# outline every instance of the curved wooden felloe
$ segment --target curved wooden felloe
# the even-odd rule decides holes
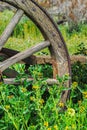
[[[3,45],[4,45],[11,34],[14,28],[19,21],[23,14],[23,13],[27,15],[36,25],[40,30],[44,37],[45,41],[23,52],[17,54],[6,60],[1,63],[0,64],[0,68],[1,72],[2,72],[10,66],[15,63],[25,58],[30,56],[34,53],[46,47],[48,47],[50,51],[52,57],[53,65],[55,69],[54,72],[55,72],[55,76],[54,77],[58,74],[60,76],[64,76],[62,75],[69,74],[71,77],[70,59],[67,49],[66,45],[62,36],[57,27],[53,21],[44,9],[43,9],[33,0],[0,0],[0,1],[5,2],[17,8],[17,12],[16,13],[13,17],[11,21],[5,30],[0,38],[0,49],[2,49]],[[64,92],[63,91],[62,97],[62,101],[65,102],[67,98],[68,94],[68,90]],[[70,83],[70,81],[68,81],[66,86],[69,87]],[[9,28],[10,25],[13,28]],[[4,43],[3,41],[4,38]],[[14,20],[15,18],[15,22]]]

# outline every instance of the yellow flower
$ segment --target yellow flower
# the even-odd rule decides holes
[[[77,82],[73,82],[72,84],[72,88],[75,89],[77,89],[75,88],[79,85],[78,84]]]
[[[68,108],[67,111],[68,115],[73,116],[75,115],[75,110],[72,108]]]
[[[87,95],[85,95],[84,98],[87,98]]]
[[[6,96],[10,99],[14,97],[14,96],[15,95],[13,95]]]
[[[48,127],[48,122],[45,121],[44,124],[44,126]]]
[[[83,97],[86,98],[87,98],[87,92],[83,92]]]
[[[87,95],[87,92],[83,92],[83,95]]]
[[[42,104],[44,103],[44,99],[40,99],[39,101],[41,105]]]
[[[64,103],[62,102],[61,102],[57,105],[60,105],[58,106],[63,108],[64,107]]]
[[[33,86],[32,89],[38,89],[40,87],[38,86]]]
[[[70,130],[68,126],[67,127],[66,125],[65,130]]]
[[[10,105],[5,105],[5,109],[8,110],[10,109]]]
[[[80,108],[80,113],[82,113],[85,109],[82,105]]]
[[[51,130],[51,128],[46,129],[49,130]]]
[[[69,76],[69,73],[66,73],[65,76]]]
[[[27,92],[27,89],[23,87],[22,86],[21,90],[23,93]]]
[[[31,101],[34,101],[35,98],[32,96],[30,98]]]
[[[43,76],[43,74],[39,72],[38,75],[39,78],[42,78]]]
[[[54,125],[54,129],[57,130],[58,130],[58,129],[57,125]]]

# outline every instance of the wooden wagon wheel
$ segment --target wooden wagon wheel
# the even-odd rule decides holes
[[[23,15],[24,14],[30,18],[36,25],[40,30],[42,34],[44,37],[45,41],[34,46],[22,52],[18,53],[13,56],[12,56],[6,60],[0,63],[0,71],[2,72],[7,69],[7,68],[15,63],[28,57],[32,55],[32,54],[45,48],[48,47],[50,51],[53,63],[55,70],[56,75],[62,76],[66,74],[69,74],[71,77],[70,60],[69,55],[63,38],[57,27],[53,21],[44,9],[43,9],[33,0],[0,0],[1,2],[5,2],[9,4],[10,5],[14,6],[17,10],[15,14],[10,22],[0,37],[0,48],[1,52],[3,49],[2,49],[7,40],[10,36],[15,27]],[[69,92],[67,89],[66,91],[62,93],[61,101],[66,102],[67,97],[68,97]],[[70,85],[70,79],[67,83],[66,87],[69,87]],[[54,76],[55,78],[55,75]]]

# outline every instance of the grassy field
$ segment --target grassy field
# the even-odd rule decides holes
[[[5,46],[9,48],[13,48],[21,51],[22,50],[26,49],[32,45],[33,45],[42,41],[43,41],[43,37],[38,29],[34,24],[33,22],[32,24],[32,20],[31,22],[27,17],[23,17],[20,22],[16,27],[12,35],[7,42]],[[81,25],[81,24],[76,27],[72,32],[69,32],[69,29],[67,23],[66,25],[62,25],[58,27],[60,30],[63,36],[70,54],[72,54],[76,52],[77,50],[77,46],[82,43],[87,47],[87,25],[85,24]],[[9,11],[4,11],[6,12],[0,13],[0,34],[1,34],[6,26],[9,22],[13,15],[13,13]]]
[[[46,79],[49,77],[52,77],[52,67],[49,65],[40,65],[30,66],[29,69],[29,75],[25,74],[25,65],[17,64],[15,64],[12,68],[19,72],[20,76],[16,77],[16,81],[21,81],[21,78],[25,77],[25,78],[24,82],[19,85],[7,85],[0,82],[0,130],[87,130],[87,63],[83,64],[82,64],[78,62],[72,65],[72,82],[71,88],[68,89],[71,91],[70,95],[70,99],[65,104],[61,101],[59,100],[61,96],[62,91],[66,90],[65,87],[64,83],[70,78],[67,74],[62,77],[58,77],[57,75],[58,85],[55,85],[55,84],[51,86],[46,83]],[[43,41],[43,38],[40,32],[37,28],[27,17],[23,17],[22,19],[15,29],[11,36],[8,40],[5,46],[9,48],[16,49],[21,51],[39,42]],[[79,24],[71,33],[69,30],[68,25],[63,25],[59,26],[59,28],[65,40],[70,54],[79,53],[86,55],[87,55],[87,25],[85,24]],[[0,36],[6,26],[13,15],[13,13],[9,11],[4,11],[6,12],[0,13]],[[35,80],[31,82],[27,81],[28,76],[32,76]],[[48,50],[44,50],[45,53],[48,53]]]

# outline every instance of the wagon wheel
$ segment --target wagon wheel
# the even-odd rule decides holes
[[[52,59],[54,68],[54,73],[55,71],[54,78],[55,78],[57,74],[60,76],[62,76],[66,74],[69,74],[71,77],[70,60],[69,55],[64,41],[61,34],[53,21],[44,9],[41,8],[35,1],[31,0],[0,0],[1,2],[5,2],[9,4],[10,5],[14,6],[17,10],[15,14],[10,22],[2,34],[0,38],[0,48],[1,52],[4,45],[10,36],[14,29],[17,24],[20,20],[23,15],[24,14],[30,18],[36,25],[40,30],[42,34],[44,37],[45,41],[34,46],[22,52],[18,53],[13,56],[12,56],[6,60],[0,63],[0,71],[2,72],[15,63],[28,57],[32,55],[32,54],[37,52],[47,47],[48,47],[51,54]],[[69,91],[67,90],[63,92],[61,98],[62,102],[66,102],[67,98],[69,94]],[[66,87],[69,87],[70,85],[70,80],[69,80],[66,85]]]

